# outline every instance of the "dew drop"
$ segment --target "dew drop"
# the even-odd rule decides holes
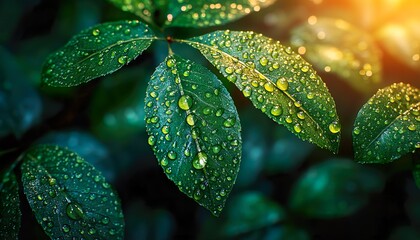
[[[336,121],[332,122],[329,126],[329,129],[331,133],[336,133],[340,132],[341,128],[341,127],[338,122],[334,122]]]
[[[64,233],[68,233],[70,230],[70,226],[66,224],[65,223],[62,227],[62,229]]]
[[[196,169],[202,169],[206,166],[208,157],[207,158],[207,154],[203,152],[199,152],[196,156],[193,161],[193,167]]]
[[[81,207],[81,206],[76,203],[68,203],[67,207],[66,208],[66,212],[68,217],[74,220],[78,220],[84,217],[84,213]]]
[[[176,152],[175,152],[171,150],[172,151],[169,151],[167,155],[169,159],[174,160],[175,160],[177,156]]]
[[[265,90],[269,92],[273,92],[274,91],[274,87],[273,84],[272,84],[269,82],[265,83],[264,86]]]
[[[277,80],[276,84],[279,89],[283,91],[287,90],[289,85],[287,80],[285,78],[281,78]]]
[[[127,62],[127,56],[122,56],[118,58],[118,62],[121,64],[126,64]]]
[[[149,136],[148,140],[148,144],[151,146],[155,146],[154,145],[156,141],[155,142],[155,137],[153,136]]]
[[[415,131],[417,128],[415,124],[410,124],[408,127],[409,130],[411,131]]]
[[[92,35],[94,36],[98,36],[100,34],[100,30],[99,29],[96,29],[92,30]]]
[[[293,128],[296,133],[300,133],[302,130],[300,124],[295,124]]]
[[[282,108],[279,106],[273,106],[271,109],[270,113],[274,116],[280,116],[282,113]]]
[[[297,113],[297,117],[302,120],[305,119],[305,115],[303,111],[301,111]]]
[[[194,126],[195,123],[194,118],[192,114],[188,114],[190,115],[187,115],[186,120],[187,124],[191,126]]]
[[[224,121],[223,125],[228,128],[233,127],[235,125],[236,121],[236,119],[234,118],[228,118]]]
[[[262,57],[259,61],[262,66],[266,66],[268,62],[268,59],[266,57]]]
[[[184,95],[180,97],[178,101],[178,105],[181,109],[186,111],[190,109],[193,103],[192,98],[188,95]]]
[[[175,61],[172,59],[168,59],[166,62],[167,67],[171,68],[175,65]]]
[[[359,135],[360,133],[360,128],[359,127],[355,127],[353,131],[353,132],[355,135]]]

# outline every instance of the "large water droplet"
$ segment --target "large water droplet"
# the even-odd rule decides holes
[[[100,34],[100,30],[99,29],[96,29],[92,30],[92,35],[94,36],[98,36]]]
[[[68,203],[67,207],[66,208],[66,212],[68,216],[69,217],[74,220],[78,220],[84,217],[84,213],[80,205],[76,203]]]
[[[280,116],[282,113],[282,108],[279,106],[273,106],[271,109],[270,113],[274,116]]]
[[[283,91],[287,90],[289,85],[287,79],[283,78],[279,78],[276,83],[277,87],[281,90]]]
[[[178,105],[181,109],[186,111],[190,109],[193,103],[193,102],[192,98],[188,95],[184,95],[180,97],[178,101]]]
[[[235,125],[236,121],[236,119],[234,118],[228,118],[224,121],[223,125],[228,128],[233,127]]]
[[[66,224],[65,223],[62,227],[62,229],[64,233],[68,233],[70,230],[70,226]]]
[[[341,128],[341,127],[338,122],[334,122],[336,121],[332,122],[329,126],[329,129],[331,133],[336,133],[340,132]]]
[[[204,152],[199,152],[196,156],[193,161],[193,167],[197,169],[202,169],[206,166],[208,157],[207,158],[207,154]]]

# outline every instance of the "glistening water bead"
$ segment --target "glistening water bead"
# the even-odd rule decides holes
[[[192,106],[193,102],[192,98],[188,95],[184,95],[180,97],[178,101],[178,105],[181,109],[186,111],[190,109]]]

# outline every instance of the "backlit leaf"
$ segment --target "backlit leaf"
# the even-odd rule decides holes
[[[220,25],[231,22],[244,16],[252,12],[256,12],[263,8],[272,4],[275,0],[222,0],[224,1],[218,0],[172,0],[169,4],[170,11],[167,16],[167,20],[166,25],[188,27],[207,27]]]
[[[18,183],[15,174],[11,170],[7,170],[0,174],[0,239],[18,239],[19,230],[21,225],[21,216],[19,196],[18,189]]]
[[[240,133],[241,129],[237,111],[229,94],[222,84],[213,73],[201,66],[176,56],[170,56],[156,70],[149,84],[145,101],[146,127],[149,137],[148,142],[152,147],[159,162],[166,174],[179,188],[183,192],[211,211],[215,215],[219,215],[232,188],[238,174],[241,157],[241,150],[242,146]]]
[[[378,84],[381,80],[381,66],[380,51],[369,34],[341,19],[323,18],[317,18],[311,15],[307,22],[296,28],[292,32],[291,42],[307,60],[314,64],[317,68],[326,72],[331,72],[336,74],[349,83],[354,88],[361,92],[368,93],[377,88]]]
[[[305,172],[293,188],[290,200],[290,208],[308,217],[323,218],[331,218],[347,216],[352,214],[366,204],[370,193],[382,191],[384,183],[383,177],[377,172],[371,169],[366,168],[349,160],[341,159],[336,159],[323,162],[314,166]]]
[[[24,192],[39,224],[52,239],[82,239],[122,239],[124,232],[124,222],[120,202],[116,194],[98,171],[75,153],[61,147],[44,145],[38,145],[24,154],[24,161],[21,166]]]
[[[155,0],[128,0],[130,1],[124,0],[107,0],[112,3],[121,9],[121,10],[133,13],[149,23],[153,23],[153,15],[156,9],[154,4]]]
[[[285,126],[302,139],[312,142],[323,148],[336,152],[338,148],[340,136],[340,127],[334,101],[324,83],[308,63],[297,54],[292,51],[290,47],[285,47],[272,39],[252,32],[241,32],[227,31],[218,31],[188,40],[180,40],[198,49],[227,79],[235,84],[253,103],[255,107],[259,109],[275,121]]]
[[[420,30],[418,26],[420,25],[420,17],[415,18],[407,18],[402,21],[400,19],[399,23],[395,22],[390,22],[382,26],[377,33],[378,38],[387,51],[394,57],[412,68],[416,70],[420,70]],[[417,12],[414,14],[418,14],[418,10]]]
[[[65,87],[78,85],[103,75],[109,74],[119,69],[133,60],[149,47],[152,42],[155,38],[153,33],[148,26],[138,21],[120,21],[101,24],[85,30],[73,37],[63,48],[49,56],[43,68],[42,77],[42,82],[48,85]]]
[[[355,158],[358,162],[365,163],[387,163],[397,159],[406,154],[413,151],[417,148],[420,148],[420,91],[408,84],[398,83],[380,90],[363,106],[359,112],[355,121],[353,132],[353,145],[355,153]]]

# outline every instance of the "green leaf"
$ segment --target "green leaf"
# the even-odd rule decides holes
[[[304,57],[322,71],[335,73],[350,84],[354,88],[360,92],[369,94],[377,89],[382,77],[382,69],[380,55],[380,49],[376,46],[374,41],[369,34],[341,19],[310,17],[307,22],[299,26],[292,31],[291,42],[297,48],[304,53]]]
[[[169,179],[175,183],[181,191],[209,210],[215,215],[219,215],[232,188],[238,174],[241,157],[241,149],[242,145],[240,133],[241,129],[237,111],[229,94],[222,84],[213,73],[201,66],[176,56],[170,56],[155,71],[147,89],[146,104],[145,110],[146,114],[146,128],[149,135],[148,142],[152,147],[159,162]]]
[[[95,239],[122,239],[124,232],[124,222],[120,202],[116,194],[98,171],[75,153],[57,146],[40,145],[29,150],[24,156],[24,160],[21,166],[24,192],[37,220],[47,234],[54,239],[70,239],[74,238]]]
[[[229,201],[226,207],[226,213],[222,215],[220,219],[210,218],[205,223],[200,234],[200,239],[238,239],[246,234],[251,234],[273,226],[286,218],[283,208],[273,201],[262,194],[257,192],[245,192],[237,196],[236,196]],[[270,238],[274,240],[279,238]]]
[[[338,150],[340,135],[340,127],[334,101],[325,85],[310,65],[297,54],[292,51],[290,47],[284,47],[278,42],[259,34],[251,32],[218,31],[185,41],[180,40],[198,49],[228,80],[232,82],[253,102],[254,106],[262,111],[276,122],[284,125],[302,139],[312,142],[323,148],[336,152]]]
[[[42,79],[43,83],[53,86],[66,87],[78,85],[93,79],[116,71],[133,60],[149,47],[152,42],[155,38],[153,31],[146,25],[136,20],[134,21],[123,21],[101,24],[85,30],[73,37],[63,48],[49,56],[43,68],[42,75]]]
[[[384,184],[384,180],[380,173],[364,167],[349,160],[341,159],[336,159],[323,162],[314,166],[305,172],[293,188],[289,204],[292,210],[308,217],[321,218],[332,218],[348,216],[355,212],[367,203],[370,193],[379,192],[383,189]]]
[[[18,183],[15,175],[12,170],[8,170],[0,174],[0,235],[0,239],[18,239],[19,230],[21,225],[21,216],[19,196],[18,189]]]
[[[186,1],[172,0],[169,4],[170,11],[167,17],[166,25],[184,27],[207,27],[220,25],[234,21],[252,12],[256,12],[263,8],[268,6],[275,2],[275,0],[227,0],[223,1],[217,0],[202,0]]]
[[[91,164],[99,171],[105,176],[106,180],[112,183],[116,180],[115,165],[114,159],[111,158],[107,147],[100,142],[93,136],[87,132],[81,131],[71,130],[73,131],[67,131],[51,132],[46,135],[39,140],[37,143],[44,144],[54,145],[67,148],[72,151],[75,152],[87,162]]]
[[[133,13],[141,18],[145,21],[149,23],[153,23],[153,17],[156,9],[154,4],[154,0],[128,0],[130,1],[124,0],[107,0],[110,2],[121,9],[121,10]]]
[[[420,148],[420,91],[408,84],[398,83],[380,90],[362,107],[357,116],[354,124],[353,135],[353,145],[355,153],[355,160],[362,163],[386,163],[391,162],[410,152],[415,151],[416,148]]]

